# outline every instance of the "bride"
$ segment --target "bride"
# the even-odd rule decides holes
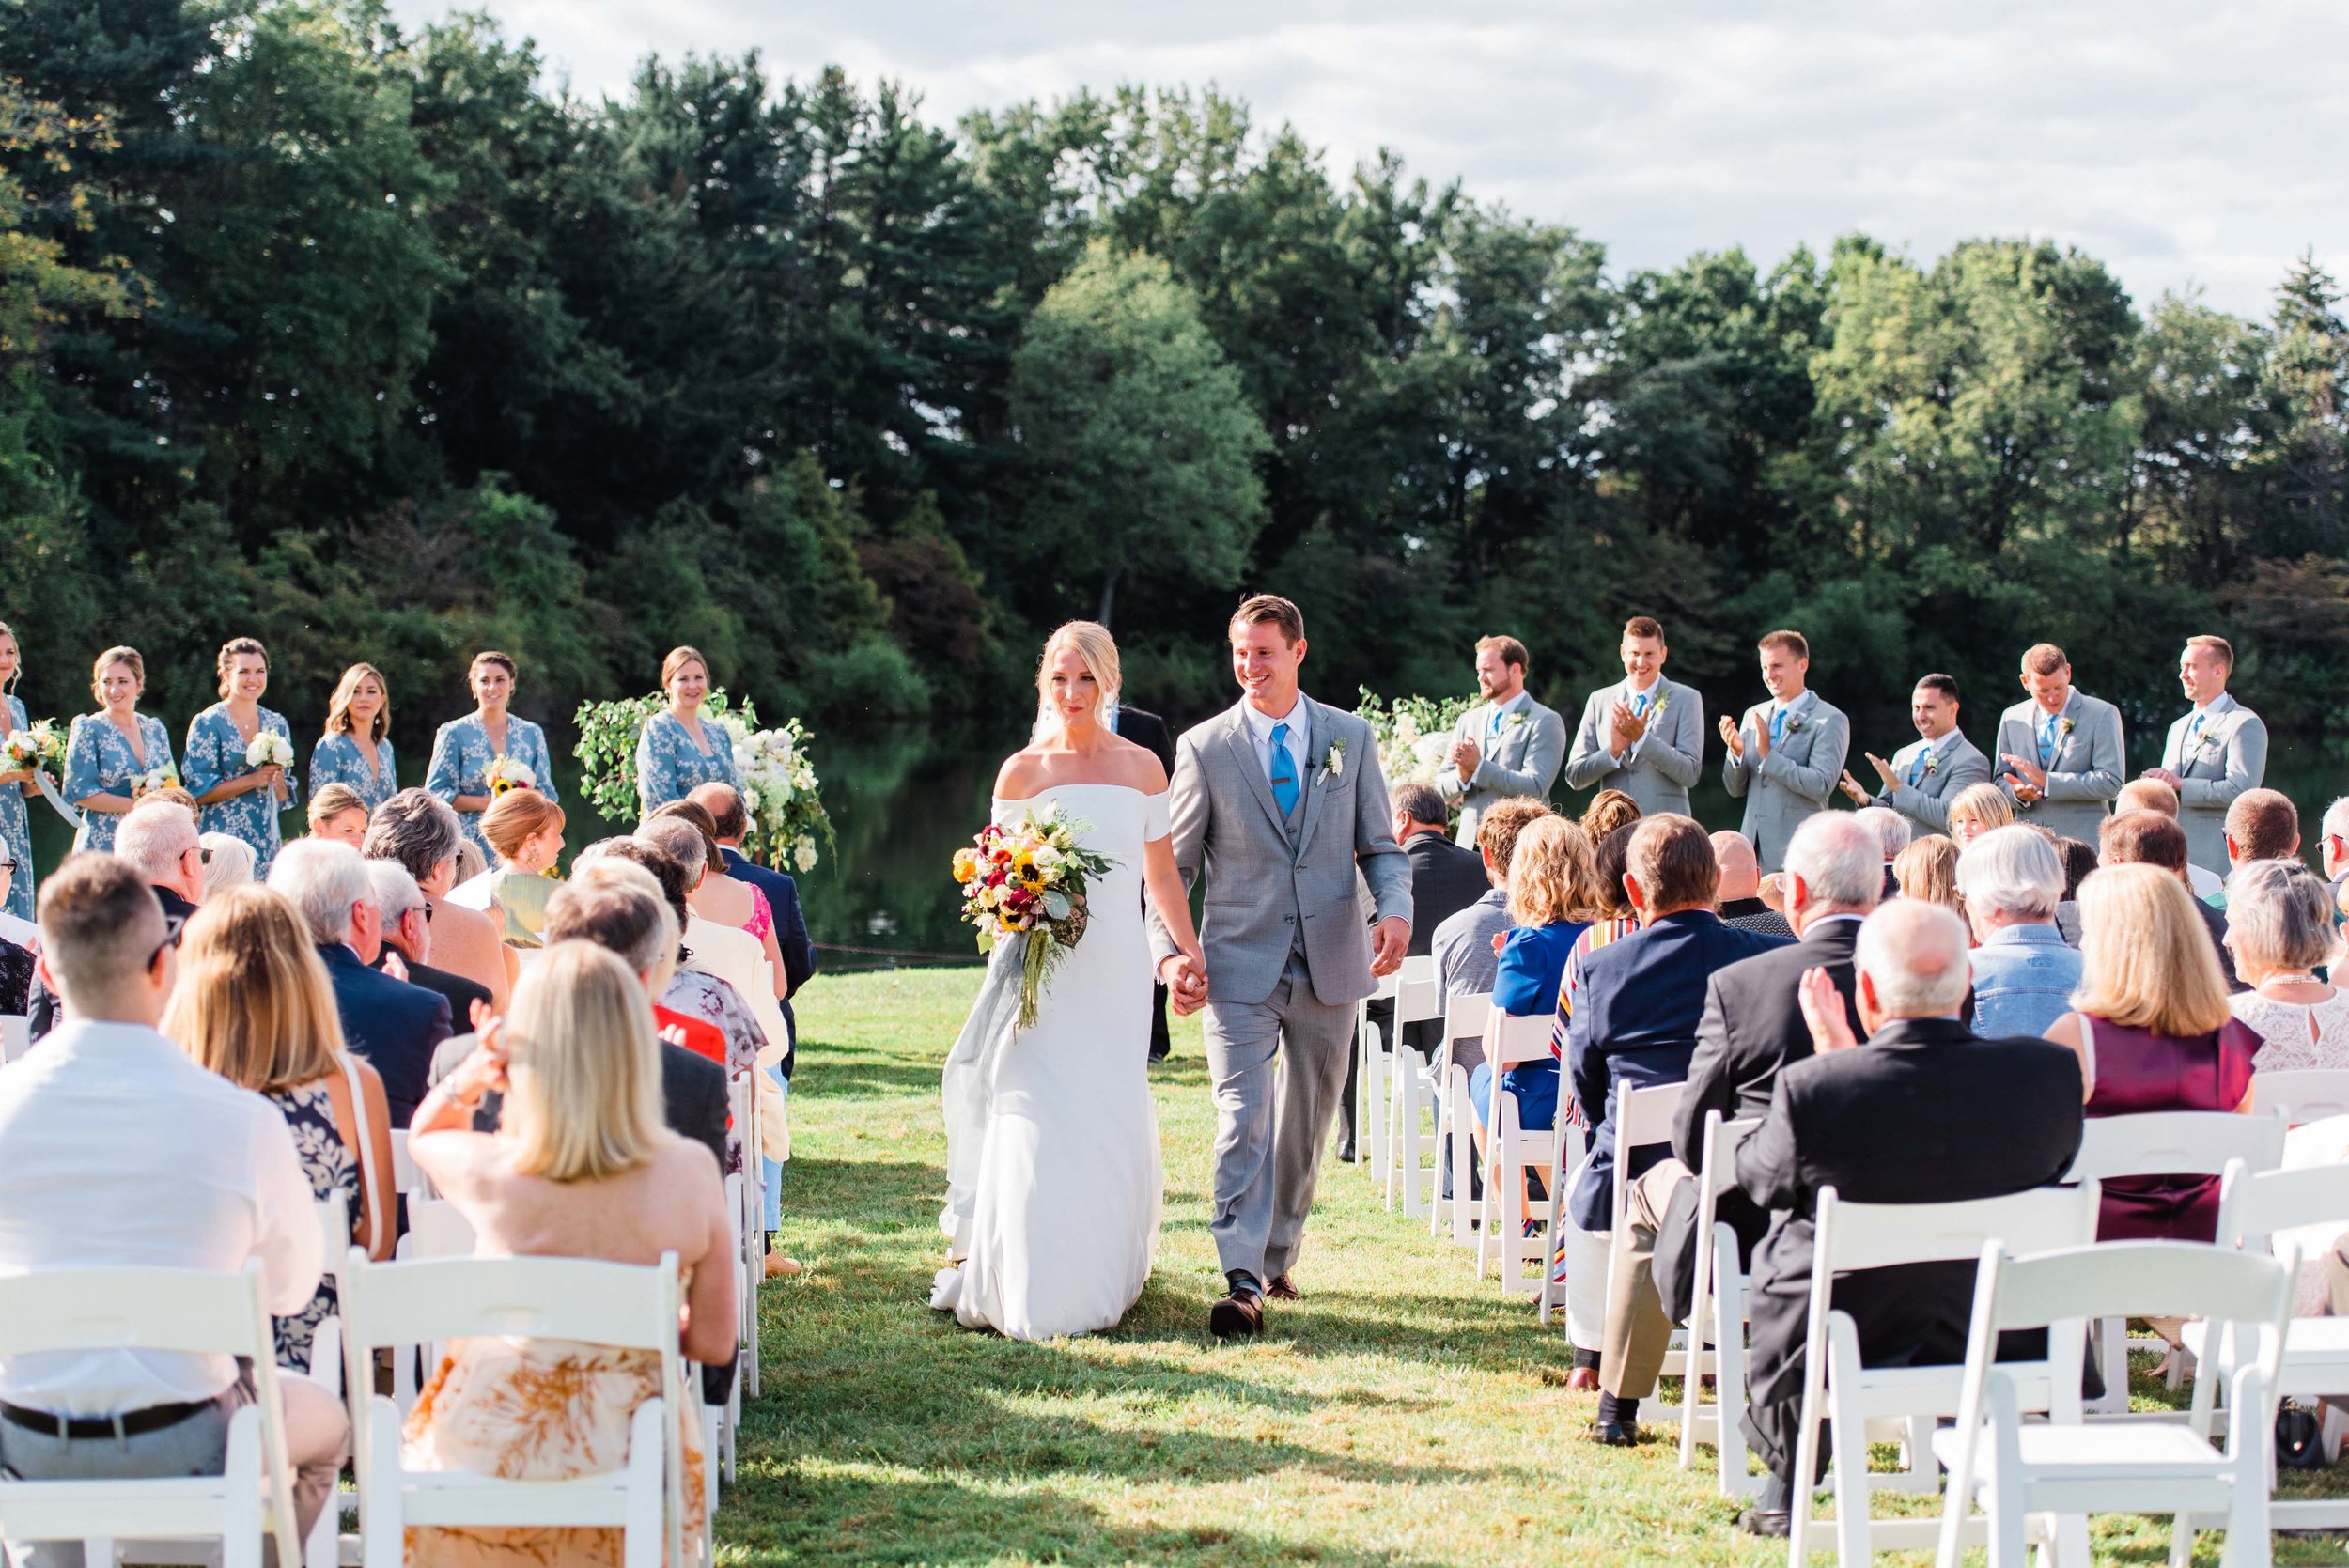
[[[1157,1242],[1161,1194],[1159,1145],[1146,1072],[1153,972],[1143,912],[1143,891],[1188,963],[1175,981],[1175,1010],[1193,1012],[1206,1001],[1205,970],[1186,896],[1171,850],[1168,779],[1153,753],[1115,735],[1107,721],[1120,686],[1118,652],[1105,627],[1072,621],[1047,640],[1038,670],[1039,715],[1032,744],[1005,760],[997,779],[992,820],[1007,826],[1056,807],[1077,825],[1080,842],[1113,862],[1088,889],[1088,925],[1048,982],[1033,1028],[1019,1029],[1017,944],[998,946],[972,1014],[945,1063],[943,1085],[950,1190],[941,1224],[951,1241],[948,1265],[939,1273],[931,1303],[963,1324],[1030,1341],[1113,1327],[1145,1287]]]

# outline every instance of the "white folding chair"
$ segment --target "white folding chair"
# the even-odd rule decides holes
[[[332,1314],[317,1324],[312,1340],[310,1363],[305,1372],[281,1369],[308,1378],[348,1405],[339,1314]],[[346,1512],[356,1514],[357,1494],[335,1491],[314,1524],[304,1547],[306,1568],[338,1568],[342,1545],[341,1515]],[[336,1276],[345,1254],[352,1247],[351,1227],[345,1198],[338,1191],[315,1203],[323,1246],[322,1274],[330,1280]]]
[[[241,1358],[251,1364],[256,1398],[230,1417],[221,1475],[132,1480],[0,1480],[0,1538],[8,1542],[82,1541],[90,1562],[112,1564],[115,1540],[170,1541],[218,1539],[222,1568],[261,1568],[265,1529],[275,1541],[280,1564],[301,1560],[273,1340],[257,1259],[236,1275],[158,1268],[59,1269],[0,1277],[0,1358],[49,1353],[103,1356],[132,1349]]]
[[[1443,1017],[1443,1003],[1437,981],[1430,975],[1423,979],[1405,979],[1398,988],[1389,1067],[1391,1081],[1385,1195],[1388,1207],[1404,1215],[1414,1219],[1427,1213],[1426,1192],[1437,1190],[1439,1171],[1421,1162],[1437,1153],[1431,1126],[1436,1095],[1432,1069],[1422,1064],[1400,1044],[1407,1025]]]
[[[1921,1204],[1844,1203],[1831,1186],[1818,1192],[1801,1412],[1790,1509],[1789,1564],[1805,1568],[1813,1494],[1806,1480],[1817,1473],[1820,1421],[1830,1426],[1836,1511],[1832,1525],[1840,1568],[1871,1561],[1875,1550],[1921,1549],[1938,1538],[1939,1527],[1930,1518],[1872,1520],[1869,1513],[1872,1490],[1931,1491],[1938,1481],[1929,1450],[1936,1421],[1960,1409],[1965,1386],[1960,1366],[1864,1367],[1855,1320],[1830,1307],[1833,1278],[1839,1273],[1928,1262],[1964,1262],[1998,1240],[2032,1251],[2088,1245],[2094,1237],[2100,1193],[2092,1180],[2076,1188],[2049,1188],[1970,1202]],[[2056,1370],[2061,1357],[1999,1367],[2017,1410],[2074,1413],[2078,1404],[2078,1339],[2073,1337],[2069,1386]],[[1869,1474],[1871,1425],[1906,1445],[1907,1472],[1900,1478]],[[2084,1530],[2076,1541],[2086,1568]]]
[[[26,1015],[0,1015],[0,1064],[10,1063],[22,1058],[30,1048],[30,1019]]]
[[[1505,1070],[1521,1063],[1548,1060],[1554,1019],[1548,1013],[1515,1017],[1496,1010],[1489,1013],[1484,1045],[1492,1081],[1492,1115],[1486,1131],[1484,1195],[1478,1250],[1478,1278],[1483,1279],[1488,1256],[1497,1259],[1503,1292],[1537,1291],[1549,1275],[1548,1227],[1543,1224],[1532,1237],[1524,1234],[1530,1217],[1523,1182],[1526,1170],[1548,1171],[1556,1159],[1558,1130],[1523,1127],[1516,1096],[1501,1087]],[[1530,1259],[1539,1272],[1530,1278],[1525,1269]]]
[[[409,1230],[399,1238],[395,1250],[395,1260],[404,1263],[470,1258],[474,1252],[476,1234],[469,1220],[453,1203],[441,1200],[412,1197],[407,1207]],[[433,1357],[432,1346],[417,1344],[394,1347],[394,1400],[402,1417],[412,1409],[421,1390],[421,1360]],[[364,1417],[364,1405],[354,1408],[354,1427]]]
[[[1471,1163],[1473,1110],[1469,1105],[1469,1069],[1453,1059],[1455,1042],[1464,1037],[1481,1037],[1490,1012],[1490,993],[1449,999],[1445,1005],[1444,1042],[1432,1065],[1438,1087],[1436,1101],[1437,1149],[1439,1168],[1448,1167],[1452,1197],[1443,1197],[1443,1184],[1439,1181],[1430,1203],[1430,1236],[1440,1236],[1448,1224],[1454,1243],[1464,1247],[1474,1246]]]
[[[661,1395],[641,1403],[632,1417],[628,1465],[619,1472],[545,1481],[509,1480],[455,1470],[411,1471],[402,1463],[399,1411],[389,1398],[371,1395],[354,1434],[361,1498],[363,1560],[367,1568],[400,1568],[407,1527],[621,1527],[626,1568],[682,1565],[682,1454],[671,1395],[694,1399],[681,1364],[677,1259],[668,1252],[651,1268],[565,1257],[475,1258],[374,1265],[353,1249],[340,1284],[350,1361],[364,1366],[377,1348],[438,1343],[469,1337],[552,1338],[659,1354]]]
[[[1390,1057],[1378,1027],[1371,1022],[1367,1013],[1372,1001],[1393,1001],[1399,989],[1400,970],[1377,979],[1375,991],[1356,1004],[1355,1047],[1358,1061],[1356,1119],[1361,1167],[1374,1182],[1383,1182],[1386,1166],[1386,1115]]]
[[[1690,1320],[1682,1339],[1683,1415],[1681,1419],[1680,1469],[1693,1469],[1697,1444],[1710,1441],[1717,1449],[1719,1491],[1726,1497],[1746,1497],[1759,1492],[1760,1480],[1749,1474],[1741,1418],[1746,1405],[1747,1316],[1745,1278],[1735,1230],[1717,1218],[1719,1194],[1735,1185],[1735,1153],[1737,1143],[1760,1123],[1759,1117],[1724,1121],[1715,1109],[1707,1111],[1703,1134],[1703,1168],[1699,1173],[1699,1207]],[[1708,1358],[1715,1377],[1716,1402],[1708,1406],[1702,1400],[1702,1375]]]
[[[761,1392],[758,1323],[759,1289],[765,1277],[764,1171],[756,1116],[757,1085],[747,1077],[729,1083],[729,1114],[743,1136],[743,1167],[740,1181],[739,1243],[743,1265],[743,1287],[739,1296],[741,1315],[739,1327],[740,1357],[737,1374],[738,1398],[757,1398]]]
[[[1978,1493],[1987,1514],[1990,1568],[2022,1568],[2029,1535],[2052,1514],[2059,1555],[2069,1546],[2071,1562],[2086,1564],[2086,1517],[2092,1513],[2223,1515],[2228,1526],[2221,1564],[2248,1568],[2270,1561],[2269,1471],[2276,1380],[2292,1296],[2291,1271],[2276,1259],[2185,1242],[2108,1244],[2012,1258],[1993,1241],[1980,1263],[1957,1424],[1934,1434],[1933,1449],[1950,1469],[1937,1550],[1938,1568],[1958,1568],[1963,1526]],[[2063,1410],[2045,1424],[2023,1425],[2017,1378],[1994,1358],[2000,1331],[2046,1327],[2057,1387],[2077,1386],[2079,1320],[2157,1315],[2202,1316],[2223,1327],[2213,1375],[2228,1372],[2233,1418],[2223,1453],[2187,1424],[2090,1422]]]
[[[2306,1259],[2330,1250],[2330,1234],[2349,1223],[2349,1164],[2256,1172],[2232,1164],[2224,1176],[2217,1244],[2221,1249]],[[2295,1316],[2289,1320],[2273,1397],[2349,1395],[2349,1317]],[[2224,1378],[2202,1374],[2209,1326],[2195,1320],[2183,1326],[2182,1336],[2198,1359],[2188,1418],[2193,1430],[2207,1439],[2213,1428],[2215,1397]],[[2273,1525],[2279,1529],[2341,1529],[2349,1526],[2349,1498],[2272,1500]],[[2178,1523],[2183,1548],[2190,1524],[2183,1515]]]
[[[2254,1072],[2251,1087],[2253,1114],[2278,1117],[2289,1127],[2329,1117],[2349,1114],[2349,1069],[2307,1069]]]
[[[409,1150],[410,1134],[407,1128],[392,1129],[391,1140],[393,1153],[394,1187],[397,1193],[406,1195],[428,1190],[425,1181]]]
[[[2145,1175],[2222,1175],[2231,1161],[2241,1160],[2251,1172],[2271,1171],[2281,1163],[2286,1125],[2280,1117],[2214,1111],[2170,1111],[2092,1119],[2084,1123],[2082,1142],[2067,1178],[2107,1180]],[[2087,1408],[2098,1416],[2125,1416],[2128,1412],[2128,1342],[2123,1320],[2108,1319],[2095,1326],[2097,1360],[2106,1391]],[[2179,1388],[2184,1371],[2182,1358],[2171,1357],[2168,1386]],[[2165,1350],[2166,1342],[2141,1337],[2138,1348]]]
[[[1613,1315],[1614,1250],[1626,1244],[1630,1157],[1634,1149],[1670,1142],[1686,1085],[1681,1083],[1638,1087],[1624,1083],[1616,1087],[1614,1109],[1614,1154],[1609,1228],[1609,1257],[1605,1297],[1609,1317]],[[1641,1416],[1661,1422],[1677,1422],[1684,1419],[1684,1405],[1663,1403],[1659,1396],[1643,1406]],[[1684,1331],[1675,1329],[1669,1348],[1684,1351],[1684,1363],[1689,1359],[1689,1344]],[[1715,1369],[1713,1357],[1700,1350],[1693,1352],[1698,1373],[1711,1374]],[[1693,1377],[1684,1385],[1684,1401],[1695,1385]]]

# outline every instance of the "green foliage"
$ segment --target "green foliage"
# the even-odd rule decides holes
[[[811,870],[817,862],[817,841],[832,846],[834,831],[819,793],[819,781],[806,746],[812,737],[797,717],[771,730],[760,729],[754,706],[748,697],[736,706],[723,687],[708,691],[701,711],[705,721],[723,724],[732,738],[740,789],[751,822],[741,846],[748,857],[779,869]],[[642,809],[635,766],[636,748],[645,724],[667,705],[664,694],[656,691],[637,698],[583,703],[572,718],[578,737],[573,754],[583,767],[578,790],[610,822],[632,822]]]

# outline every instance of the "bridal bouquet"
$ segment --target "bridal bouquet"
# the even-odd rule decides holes
[[[9,732],[6,739],[5,753],[8,768],[36,768],[62,781],[67,750],[67,738],[51,720],[43,719],[33,722],[27,729]]]
[[[245,763],[249,769],[271,766],[290,768],[295,761],[292,744],[288,737],[273,731],[264,729],[255,736],[245,751]]]
[[[516,789],[535,789],[537,785],[536,775],[531,768],[509,756],[501,753],[491,760],[485,771],[485,778],[491,797],[501,796]]]
[[[1041,815],[1031,810],[1019,824],[1007,828],[991,823],[980,831],[972,846],[956,852],[952,872],[966,893],[961,916],[977,929],[979,951],[989,952],[999,939],[1024,939],[1019,1021],[1022,1029],[1034,1025],[1041,995],[1052,970],[1081,939],[1088,922],[1086,884],[1114,864],[1108,856],[1081,847],[1077,840],[1086,826],[1054,807]]]

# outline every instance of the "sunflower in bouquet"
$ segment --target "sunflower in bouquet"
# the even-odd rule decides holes
[[[530,767],[507,755],[501,753],[492,759],[485,770],[485,779],[490,795],[494,798],[517,789],[537,789],[538,781]]]
[[[953,858],[953,874],[965,893],[960,916],[976,928],[979,949],[986,953],[1005,939],[1024,941],[1019,1022],[1021,1029],[1033,1027],[1049,974],[1081,940],[1088,922],[1087,890],[1090,880],[1106,873],[1115,862],[1111,858],[1079,845],[1087,825],[1069,817],[1056,806],[1045,813],[1029,812],[1020,822],[1009,827],[991,823]]]

